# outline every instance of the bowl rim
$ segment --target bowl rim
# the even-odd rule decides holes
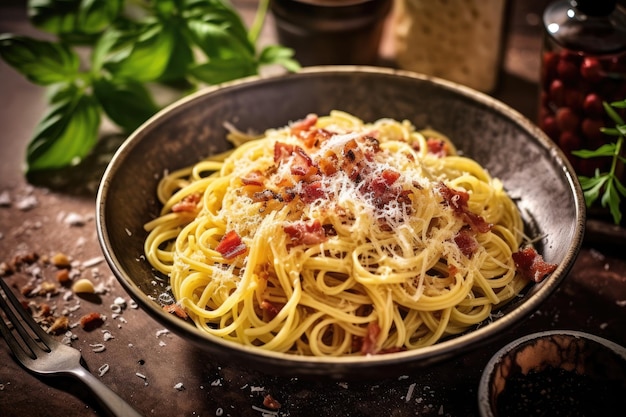
[[[106,261],[119,282],[134,300],[151,316],[176,333],[189,337],[194,341],[219,349],[229,349],[232,355],[245,358],[250,355],[276,365],[307,369],[306,373],[326,374],[331,366],[340,365],[356,369],[386,366],[400,366],[410,361],[422,362],[427,364],[458,355],[454,351],[459,341],[463,341],[467,349],[473,349],[485,344],[507,328],[533,313],[554,291],[572,267],[582,245],[586,214],[583,193],[572,167],[562,151],[532,122],[516,110],[488,95],[457,83],[432,76],[399,69],[358,65],[326,65],[306,67],[295,73],[264,75],[256,75],[204,88],[178,100],[159,111],[131,133],[117,150],[106,168],[99,185],[96,197],[96,220],[97,236]],[[257,83],[276,82],[282,79],[313,77],[340,73],[357,73],[408,78],[435,84],[444,89],[473,100],[509,118],[523,130],[529,132],[559,165],[573,193],[576,219],[572,238],[566,255],[552,275],[558,278],[547,281],[532,294],[532,299],[500,318],[463,334],[417,349],[380,355],[326,357],[304,356],[270,351],[229,342],[206,333],[164,311],[146,296],[123,268],[109,239],[106,217],[106,195],[113,175],[117,167],[134,146],[136,141],[160,119],[176,109],[188,105],[202,97],[231,89],[243,88]]]
[[[490,391],[493,374],[497,366],[502,362],[503,358],[516,348],[525,344],[530,341],[555,336],[567,336],[578,339],[585,339],[603,346],[607,348],[626,361],[626,347],[607,339],[597,335],[582,331],[574,330],[558,330],[553,330],[541,331],[525,335],[510,342],[499,349],[490,359],[483,369],[479,382],[477,395],[479,411],[481,417],[496,417],[492,409],[491,402],[491,395]]]

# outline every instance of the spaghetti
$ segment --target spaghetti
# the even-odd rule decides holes
[[[416,129],[409,123],[384,118],[369,124],[349,114],[335,110],[326,116],[311,115],[286,127],[268,130],[258,139],[234,131],[230,138],[238,147],[221,157],[206,159],[186,169],[166,174],[158,186],[158,196],[163,205],[161,216],[146,224],[145,254],[155,269],[169,276],[171,289],[177,303],[201,330],[228,340],[263,349],[304,355],[327,356],[384,353],[432,345],[445,336],[457,334],[488,318],[494,308],[515,297],[530,280],[516,270],[514,256],[523,242],[523,225],[518,210],[499,180],[493,178],[476,162],[458,154],[450,140],[435,131]]]

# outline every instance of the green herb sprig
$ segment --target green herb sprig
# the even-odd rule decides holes
[[[179,87],[182,96],[206,84],[215,84],[259,73],[261,66],[278,65],[295,72],[301,67],[293,58],[293,50],[272,44],[257,52],[256,44],[270,0],[261,0],[252,26],[248,32],[239,14],[224,0],[155,0],[151,1],[111,0],[104,1],[82,0],[29,0],[28,15],[34,26],[55,36],[55,40],[44,40],[13,34],[0,34],[0,55],[7,63],[33,83],[49,88],[47,111],[36,127],[27,149],[27,172],[60,168],[74,164],[86,156],[96,144],[104,114],[125,132],[131,132],[159,109],[152,92],[152,86],[160,83]]]
[[[624,138],[626,134],[626,124],[622,118],[614,109],[626,109],[626,100],[603,104],[605,111],[615,124],[614,128],[605,127],[600,130],[604,133],[616,137],[616,142],[604,144],[595,150],[584,150],[572,151],[573,155],[583,158],[611,157],[611,164],[609,172],[601,172],[598,168],[593,177],[579,176],[587,207],[591,207],[599,198],[603,209],[608,206],[615,224],[620,224],[622,216],[620,206],[622,197],[626,197],[626,188],[618,178],[618,163],[625,164],[626,160],[622,155],[622,151],[624,144]]]

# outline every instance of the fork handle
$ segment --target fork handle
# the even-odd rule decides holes
[[[72,375],[82,381],[95,395],[100,404],[110,413],[114,416],[121,417],[142,417],[140,413],[139,413],[126,402],[117,394],[84,368],[80,367],[72,371]]]

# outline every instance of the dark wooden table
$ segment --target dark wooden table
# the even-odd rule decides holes
[[[81,298],[73,294],[27,298],[38,304],[46,302],[60,313],[68,314],[73,325],[85,314],[97,312],[107,316],[103,326],[88,333],[79,326],[71,328],[71,345],[81,350],[88,368],[97,375],[108,364],[108,371],[97,377],[146,416],[423,416],[477,416],[477,388],[482,369],[492,354],[509,341],[532,332],[553,329],[573,329],[590,332],[626,346],[626,262],[624,258],[625,231],[594,220],[590,221],[585,245],[573,269],[555,294],[528,320],[483,348],[446,363],[393,378],[369,381],[323,382],[271,376],[225,366],[211,361],[205,354],[164,329],[140,309],[135,308],[104,262],[96,237],[94,196],[101,173],[112,150],[103,148],[87,170],[42,182],[26,181],[22,169],[26,145],[35,124],[45,110],[44,91],[31,84],[0,61],[0,91],[3,101],[0,120],[0,261],[10,265],[22,255],[36,253],[40,260],[2,277],[19,289],[30,283],[55,280],[55,268],[44,260],[62,252],[70,257],[76,276],[90,279],[99,290],[94,298]],[[26,372],[14,361],[4,342],[0,342],[0,416],[71,416],[102,415],[102,411],[81,385],[67,379],[41,379]],[[506,47],[500,85],[493,95],[534,120],[536,110],[541,32],[539,20],[545,1],[511,1],[507,28]],[[0,7],[0,32],[34,33],[28,23],[22,2],[4,2]],[[393,46],[386,38],[381,51],[383,58],[392,59]],[[281,408],[272,410],[262,404],[267,394],[278,401]],[[251,0],[238,2],[246,19],[251,17]],[[264,32],[264,42],[275,39],[270,20]],[[119,314],[111,307],[120,297],[126,301],[126,306]],[[102,343],[106,349],[99,353],[93,347]]]

